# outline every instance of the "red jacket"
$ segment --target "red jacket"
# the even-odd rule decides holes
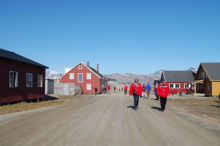
[[[108,85],[108,89],[109,91],[111,87],[109,86],[111,85]]]
[[[127,88],[129,87],[125,86],[124,90],[127,91]]]
[[[136,83],[132,83],[129,91],[129,95],[131,95],[135,92],[133,91],[136,91],[136,95],[142,95],[142,86],[139,82],[137,86],[137,88],[134,84]]]
[[[167,83],[163,86],[164,85],[160,84],[158,86],[158,90],[157,95],[160,97],[164,98],[168,96],[170,91],[169,86]]]

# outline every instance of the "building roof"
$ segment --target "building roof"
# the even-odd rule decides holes
[[[0,48],[0,57],[7,59],[16,61],[29,64],[38,66],[46,68],[48,68],[48,67],[34,61],[24,57],[13,52],[8,51]]]
[[[99,78],[104,78],[104,76],[98,72],[98,71],[91,67],[88,68],[90,69],[99,76],[101,77]]]
[[[211,80],[220,80],[220,63],[201,63],[204,68],[210,79]]]
[[[189,82],[194,81],[194,77],[195,77],[192,71],[163,71],[164,79],[165,77],[166,82]]]

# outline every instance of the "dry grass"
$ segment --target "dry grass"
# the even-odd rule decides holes
[[[0,115],[5,114],[17,112],[26,111],[30,110],[37,109],[45,107],[48,107],[61,105],[74,103],[77,100],[84,97],[83,95],[75,96],[62,96],[54,95],[48,96],[49,95],[45,96],[45,101],[37,102],[22,102],[10,104],[0,106]]]
[[[177,109],[183,110],[188,113],[196,115],[201,117],[205,117],[205,116],[214,118],[215,119],[220,120],[220,108],[218,108],[218,106],[220,103],[219,99],[215,97],[212,98],[208,97],[192,97],[190,98],[177,98],[173,100],[174,99],[169,99],[168,101],[171,105]]]

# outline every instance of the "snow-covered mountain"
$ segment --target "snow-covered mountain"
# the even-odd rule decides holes
[[[162,73],[164,70],[162,69],[160,70],[155,72],[153,75],[160,78]]]
[[[46,71],[46,78],[52,79],[56,79],[61,77],[65,74],[62,74],[62,73],[50,70]]]
[[[191,67],[192,68],[188,69],[195,73],[197,73],[198,69],[199,68]]]

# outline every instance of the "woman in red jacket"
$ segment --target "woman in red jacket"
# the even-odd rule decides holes
[[[132,95],[133,95],[134,101],[134,109],[137,110],[138,109],[139,99],[140,95],[142,95],[142,86],[138,81],[138,79],[136,79],[135,79],[133,84],[132,82],[129,92],[130,97]]]
[[[158,86],[158,90],[157,94],[160,98],[161,109],[162,113],[165,109],[166,104],[167,100],[167,96],[168,96],[170,91],[169,86],[165,81],[161,81],[163,82],[159,85]]]

